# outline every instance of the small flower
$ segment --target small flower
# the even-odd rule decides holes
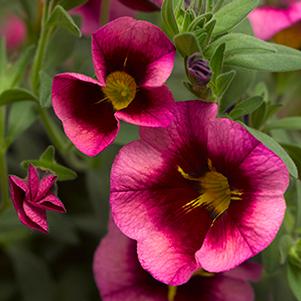
[[[270,6],[264,6],[257,8],[250,13],[248,17],[253,29],[255,36],[261,39],[266,40],[272,40],[277,43],[296,48],[301,48],[301,1],[286,1],[282,7]]]
[[[47,174],[40,179],[37,168],[29,164],[27,179],[22,179],[16,176],[9,176],[9,185],[11,198],[20,220],[23,224],[35,230],[46,233],[48,232],[48,228],[46,210],[54,211],[60,213],[65,213],[65,208],[63,204],[52,191],[54,185],[57,177],[52,174]]]
[[[0,38],[1,36],[5,37],[7,47],[9,50],[13,50],[20,47],[24,42],[26,38],[26,32],[27,32],[25,23],[22,19],[14,15],[7,15],[4,20],[0,25]]]
[[[95,280],[98,287],[101,298],[105,301],[132,301],[136,300],[151,301],[194,301],[198,300],[215,301],[254,301],[254,293],[249,281],[258,281],[261,275],[261,267],[254,263],[246,263],[235,269],[225,273],[215,274],[199,271],[185,284],[177,287],[171,287],[156,280],[142,268],[138,260],[137,253],[137,243],[122,234],[112,221],[107,235],[101,242],[94,256],[94,262],[93,267]]]
[[[52,96],[52,102],[56,114],[63,124],[65,132],[69,138],[80,151],[90,156],[96,155],[114,141],[119,129],[119,119],[133,124],[154,127],[168,126],[173,117],[172,111],[174,104],[173,96],[169,90],[164,84],[168,78],[173,68],[175,53],[175,48],[165,34],[157,27],[146,21],[137,21],[129,17],[123,17],[109,23],[92,35],[92,54],[97,81],[84,75],[72,73],[65,73],[55,76],[53,83]]]
[[[174,122],[168,127],[159,129],[141,128],[141,139],[123,147],[117,156],[111,171],[111,191],[110,202],[115,223],[125,235],[137,241],[137,250],[140,264],[158,280],[170,285],[177,285],[187,282],[193,273],[201,268],[214,273],[232,269],[260,252],[272,242],[283,220],[285,209],[284,193],[288,185],[289,178],[287,169],[282,160],[251,135],[241,124],[225,118],[216,118],[217,108],[215,104],[198,101],[189,101],[176,104],[174,111]]]
[[[71,10],[71,13],[75,15],[80,15],[82,18],[82,22],[81,29],[84,35],[90,35],[99,28],[100,24],[101,0],[89,0],[82,5]],[[135,12],[131,9],[127,7],[117,0],[111,0],[110,5],[110,21],[120,17],[125,16],[134,16]]]

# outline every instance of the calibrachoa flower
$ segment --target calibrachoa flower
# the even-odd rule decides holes
[[[112,168],[111,177],[111,192],[110,201],[114,220],[123,233],[138,242],[137,247],[140,264],[157,279],[170,285],[178,285],[186,282],[194,272],[201,268],[210,272],[221,272],[235,267],[261,251],[271,243],[281,225],[285,211],[284,193],[288,185],[289,178],[287,169],[281,159],[257,140],[239,123],[223,118],[216,119],[217,105],[198,101],[189,101],[176,104],[174,122],[166,129],[141,128],[141,139],[123,147],[117,156]]]
[[[91,156],[96,155],[114,141],[119,129],[119,120],[123,120],[132,124],[155,127],[167,126],[172,120],[172,111],[174,104],[173,96],[169,90],[164,84],[173,68],[175,53],[175,48],[164,33],[157,27],[145,21],[137,21],[129,17],[123,17],[109,23],[92,35],[92,54],[97,80],[80,74],[72,73],[65,73],[55,76],[53,83],[52,98],[54,110],[63,123],[65,133],[78,149],[84,153]]]
[[[0,36],[1,36],[5,37],[6,41],[7,48],[11,50],[15,49],[21,46],[24,42],[26,38],[26,26],[23,20],[20,18],[14,15],[8,15],[0,26]]]
[[[272,39],[276,42],[282,44],[296,48],[301,48],[301,1],[292,1],[279,1],[279,7],[271,6],[263,6],[256,9],[251,12],[248,17],[251,23],[255,36],[262,39],[267,40]]]
[[[254,300],[254,295],[253,290],[248,281],[258,281],[261,275],[261,268],[258,264],[250,263],[244,264],[236,269],[225,273],[215,274],[199,271],[184,285],[176,287],[170,287],[156,280],[140,266],[137,256],[137,243],[122,234],[114,224],[110,223],[108,235],[101,242],[95,254],[93,267],[95,280],[101,296],[104,301],[192,301],[250,301]]]
[[[100,24],[101,0],[89,0],[84,4],[75,8],[71,11],[72,14],[76,14],[82,16],[82,22],[81,29],[83,34],[87,35],[91,34],[99,28]],[[127,7],[117,0],[111,0],[110,5],[110,21],[120,17],[125,16],[134,16],[134,11]]]
[[[65,208],[63,204],[52,191],[57,177],[52,174],[45,174],[40,180],[38,170],[35,166],[29,165],[28,171],[28,175],[26,179],[22,179],[16,176],[10,176],[9,179],[10,195],[20,220],[23,224],[33,229],[46,233],[48,232],[48,228],[46,212],[48,210],[60,213],[65,213]]]

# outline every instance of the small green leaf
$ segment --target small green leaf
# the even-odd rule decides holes
[[[87,2],[87,0],[61,0],[57,3],[60,5],[66,10],[69,10],[73,8],[81,5]]]
[[[30,127],[37,118],[37,113],[35,109],[35,104],[31,102],[21,102],[17,103],[14,103],[11,108],[9,115],[8,126],[8,131],[6,139],[6,143],[8,147],[20,134],[21,134],[28,128]]]
[[[164,0],[163,2],[161,11],[162,19],[165,24],[169,34],[173,37],[175,35],[179,33],[179,30],[175,16],[174,1],[175,0]]]
[[[213,73],[213,80],[215,80],[218,75],[222,72],[224,56],[225,46],[225,44],[220,44],[215,50],[212,55],[210,61],[210,66]]]
[[[258,5],[259,1],[257,0],[233,0],[218,10],[214,17],[217,21],[213,33],[216,36],[225,33],[233,29],[237,25],[244,19],[245,19],[250,12]]]
[[[288,169],[289,172],[293,177],[298,178],[298,170],[294,162],[290,157],[286,151],[282,148],[280,144],[276,142],[273,138],[268,135],[264,133],[249,127],[243,124],[248,131],[268,148],[281,158],[286,165]]]
[[[232,70],[231,71],[220,74],[216,79],[216,90],[215,92],[218,97],[222,97],[223,95],[229,87],[234,78],[235,74],[235,72],[236,71]]]
[[[39,159],[43,161],[45,161],[54,162],[55,160],[55,149],[51,144],[41,155]]]
[[[0,94],[0,106],[6,105],[17,102],[29,101],[33,101],[36,102],[37,100],[35,96],[29,91],[25,89],[19,88],[16,88],[12,89],[6,90]]]
[[[280,264],[284,264],[286,262],[289,252],[290,249],[293,244],[293,240],[291,236],[287,234],[286,234],[282,236],[281,236],[279,240],[279,244],[278,244],[280,256]]]
[[[174,39],[175,44],[177,49],[181,54],[184,57],[190,56],[192,54],[196,52],[199,52],[200,50],[196,36],[192,33],[187,32],[185,33],[181,33],[175,36]]]
[[[287,152],[291,158],[292,158],[296,165],[297,166],[299,175],[301,175],[301,148],[298,146],[297,145],[281,144],[282,146]],[[300,197],[300,202],[301,200],[301,195]],[[301,220],[300,221],[301,223]]]
[[[49,108],[51,105],[51,96],[52,78],[46,72],[42,71],[40,73],[40,96],[39,100],[41,107],[45,108]]]
[[[237,119],[242,116],[247,115],[253,112],[258,108],[260,107],[263,102],[263,98],[259,96],[253,96],[255,97],[251,97],[238,103],[229,114],[233,119]]]
[[[275,129],[295,130],[301,130],[301,117],[285,117],[287,118],[277,119],[279,120],[274,120],[268,123],[266,127],[270,130]]]
[[[66,29],[71,33],[79,37],[81,37],[81,32],[77,25],[75,23],[72,18],[68,13],[62,6],[58,5],[57,5],[53,11],[46,25],[49,26],[59,26]]]
[[[195,18],[190,24],[187,31],[193,31],[198,29],[199,28],[203,28],[207,22],[209,22],[212,18],[213,17],[212,13],[205,13],[207,14],[203,14]]]
[[[301,269],[289,263],[287,267],[287,273],[289,285],[293,293],[297,299],[299,301],[301,301],[301,284],[300,286],[301,280]]]

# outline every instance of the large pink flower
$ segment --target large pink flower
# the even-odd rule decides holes
[[[38,171],[34,166],[30,165],[28,171],[27,179],[22,179],[16,176],[10,176],[9,179],[10,195],[20,220],[23,224],[35,230],[46,233],[48,232],[48,228],[46,212],[48,210],[63,213],[65,212],[65,208],[63,204],[52,191],[57,177],[52,174],[44,175],[40,180],[39,177]]]
[[[3,21],[0,25],[0,36],[1,36],[5,37],[7,46],[8,49],[13,50],[21,46],[24,42],[26,38],[26,34],[27,32],[25,23],[22,19],[17,16],[13,15],[7,15]]]
[[[248,17],[251,23],[255,36],[262,39],[267,40],[272,39],[280,43],[295,47],[297,48],[295,39],[299,40],[297,44],[301,46],[301,1],[285,1],[285,5],[283,7],[265,6],[260,7],[251,12]]]
[[[79,150],[88,155],[93,156],[99,153],[115,139],[119,128],[119,119],[138,125],[156,127],[167,126],[172,120],[172,110],[174,102],[171,92],[164,84],[173,69],[175,50],[174,46],[163,32],[157,27],[145,21],[137,21],[129,17],[123,17],[111,22],[92,35],[92,54],[97,80],[80,74],[70,73],[65,73],[55,76],[53,83],[52,97],[55,113],[61,119],[66,134]]]
[[[76,14],[82,16],[82,22],[81,29],[84,35],[90,35],[100,27],[101,0],[89,0],[84,4],[75,8],[71,12],[72,14]],[[110,21],[123,16],[134,16],[135,12],[131,9],[127,7],[117,0],[111,0],[110,5]]]
[[[231,269],[258,253],[268,246],[274,238],[282,222],[285,210],[284,192],[288,185],[288,172],[282,160],[247,132],[243,125],[225,118],[216,119],[217,105],[198,101],[189,101],[176,104],[174,122],[166,129],[156,129],[146,128],[141,130],[141,139],[123,147],[114,162],[111,174],[111,194],[110,199],[113,217],[117,225],[125,235],[138,241],[138,256],[143,268],[150,272],[155,278],[170,285],[178,285],[186,282],[196,270],[202,268],[211,272],[219,272]]]
[[[107,236],[102,240],[95,254],[93,267],[95,280],[103,301],[206,301],[250,301],[254,300],[254,295],[253,290],[248,280],[255,281],[259,279],[261,274],[261,267],[253,263],[247,263],[234,270],[216,275],[200,272],[193,276],[188,283],[178,287],[170,287],[156,280],[140,266],[137,256],[137,243],[123,235],[115,225],[111,222]]]

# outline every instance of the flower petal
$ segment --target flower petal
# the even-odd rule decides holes
[[[66,210],[63,203],[62,203],[58,197],[53,194],[48,194],[43,199],[38,201],[35,205],[40,208],[45,210],[49,210],[54,211],[60,213],[65,213],[66,211]]]
[[[22,220],[20,219],[23,223],[33,229],[44,233],[48,233],[48,229],[47,218],[45,210],[36,207],[29,202],[24,202],[23,205],[23,209],[25,214],[27,218]],[[28,220],[29,218],[30,222]]]
[[[169,125],[173,118],[173,112],[174,102],[172,94],[166,86],[163,86],[158,88],[141,89],[137,94],[134,100],[126,109],[119,111],[115,113],[116,118],[126,121],[126,122],[142,126],[157,127],[165,127]]]
[[[114,117],[112,105],[106,101],[100,102],[104,97],[98,82],[84,75],[71,73],[64,73],[56,76],[53,81],[52,100],[53,106],[56,114],[63,124],[65,132],[68,137],[80,151],[89,156],[95,156],[105,148],[112,143],[116,136],[119,128],[119,123]]]
[[[121,0],[119,1],[128,7],[132,8],[134,10],[148,12],[155,11],[159,11],[161,8],[162,4],[162,0]]]
[[[264,195],[255,193],[235,204],[236,206],[229,207],[229,212],[226,213],[216,221],[207,234],[201,249],[196,255],[201,266],[206,270],[213,272],[219,272],[228,270],[237,266],[246,260],[262,251],[273,241],[282,223],[285,211],[285,201],[283,195],[271,193]]]
[[[104,85],[106,76],[110,73],[116,71],[124,71],[133,77],[138,85],[146,85],[149,87],[162,86],[172,72],[175,54],[175,48],[168,38],[157,26],[145,21],[137,21],[130,17],[121,17],[107,24],[94,33],[92,37],[92,53],[95,72],[101,85]]]
[[[251,23],[255,36],[262,39],[266,40],[270,39],[277,33],[287,28],[301,20],[301,2],[297,2],[292,4],[287,8],[276,8],[268,6],[261,7],[254,10],[250,13],[248,17]]]
[[[156,281],[145,271],[141,267],[137,258],[136,241],[130,239],[123,235],[111,220],[109,227],[109,231],[106,237],[102,240],[97,249],[94,258],[93,268],[95,280],[101,296],[104,301],[122,300],[127,301],[166,301],[168,291],[166,286]]]
[[[222,274],[228,277],[234,278],[242,280],[249,280],[254,282],[259,281],[262,276],[263,269],[261,265],[253,262],[247,262],[242,264],[236,268],[231,270],[224,273]]]
[[[36,198],[37,201],[40,200],[45,197],[48,193],[53,187],[56,181],[57,177],[57,176],[50,174],[51,175],[44,176],[41,180],[39,184],[39,187]]]
[[[33,201],[36,197],[39,187],[39,177],[37,169],[31,163],[28,168],[28,180],[27,178],[29,190],[29,194],[28,198]]]

